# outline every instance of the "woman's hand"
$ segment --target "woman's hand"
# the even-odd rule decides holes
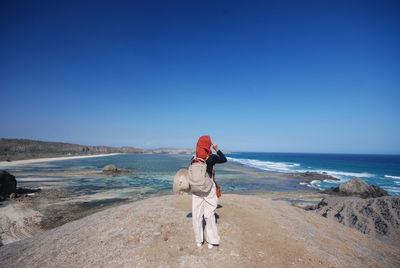
[[[219,149],[217,144],[212,144],[212,147],[217,153]]]

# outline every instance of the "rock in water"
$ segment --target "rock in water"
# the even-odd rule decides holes
[[[388,196],[388,193],[383,189],[377,186],[371,185],[370,185],[361,179],[356,177],[353,178],[353,179],[346,183],[342,184],[338,187],[334,187],[330,188],[323,192],[330,194],[335,194],[345,196],[358,196],[364,198],[373,198],[377,197]]]
[[[3,198],[4,199],[7,197],[11,194],[16,192],[16,187],[17,183],[15,177],[6,171],[2,170],[0,170],[0,202]]]
[[[112,164],[108,164],[110,165],[105,165],[107,166],[103,167],[103,172],[118,172],[118,168],[114,165]]]
[[[322,216],[336,221],[344,225],[376,238],[384,240],[389,243],[400,247],[400,195],[396,196],[391,196],[375,198],[364,199],[356,197],[329,197],[322,200],[317,206],[315,210],[316,213]]]

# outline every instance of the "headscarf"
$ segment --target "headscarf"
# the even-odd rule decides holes
[[[198,141],[196,147],[196,157],[206,160],[208,156],[212,154],[212,152],[210,148],[212,144],[210,136],[201,136]]]

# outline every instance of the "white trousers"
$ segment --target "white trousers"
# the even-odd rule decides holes
[[[220,237],[219,239],[218,233],[215,216],[215,209],[217,208],[218,200],[216,193],[216,186],[214,182],[213,185],[208,195],[200,196],[201,195],[192,194],[192,214],[193,226],[195,237],[196,243],[201,243],[204,241],[203,234],[203,215],[206,223],[205,228],[205,235],[206,241],[210,244],[219,244]]]

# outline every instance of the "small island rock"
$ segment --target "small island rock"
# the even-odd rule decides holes
[[[112,164],[108,164],[110,165],[105,165],[107,166],[103,167],[102,171],[103,169],[103,172],[118,172],[118,168],[114,165]]]

